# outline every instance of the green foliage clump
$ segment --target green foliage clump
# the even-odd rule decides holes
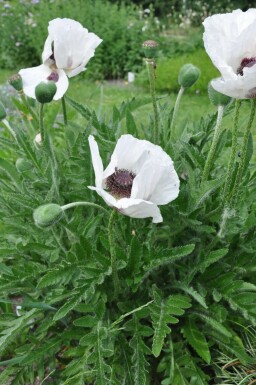
[[[0,161],[0,242],[1,289],[0,310],[0,350],[4,369],[0,375],[0,384],[31,385],[38,379],[42,382],[47,379],[54,385],[106,385],[198,384],[209,385],[219,374],[219,368],[212,363],[219,359],[220,352],[239,361],[245,367],[250,367],[252,360],[240,337],[241,331],[250,323],[256,324],[255,242],[255,165],[249,166],[252,142],[249,143],[245,171],[236,212],[219,235],[222,224],[222,190],[225,179],[225,159],[220,155],[230,147],[230,133],[223,131],[216,152],[217,161],[212,167],[209,180],[202,182],[201,178],[216,120],[216,113],[181,127],[169,142],[172,109],[168,103],[160,103],[160,144],[172,157],[181,181],[179,197],[170,204],[160,207],[165,221],[157,226],[148,219],[133,219],[115,212],[114,222],[111,207],[99,211],[97,206],[77,206],[67,210],[60,221],[47,228],[40,228],[35,225],[33,215],[34,209],[53,202],[59,216],[60,207],[74,201],[85,201],[104,206],[100,197],[86,186],[95,185],[87,137],[92,133],[97,137],[104,166],[107,162],[119,135],[126,133],[152,141],[153,120],[144,118],[143,123],[137,126],[133,114],[144,102],[138,99],[133,99],[113,107],[111,117],[99,116],[86,106],[68,98],[68,124],[64,126],[60,113],[61,104],[56,101],[45,106],[45,144],[35,146],[34,137],[38,132],[37,109],[18,100],[13,102],[23,115],[22,128],[17,117],[8,118],[13,132],[3,124],[0,139],[4,151]],[[116,290],[113,278],[113,251],[116,258],[116,270],[120,287]],[[34,119],[27,120],[33,108]],[[225,110],[225,115],[230,114],[230,108]],[[39,212],[40,216],[50,212]]]
[[[213,65],[211,61],[205,51],[200,49],[188,54],[166,59],[161,59],[157,62],[156,77],[156,90],[161,91],[177,92],[179,88],[178,79],[180,68],[187,63],[191,63],[195,66],[199,68],[201,72],[200,78],[192,88],[191,86],[190,92],[194,92],[196,91],[205,94],[207,93],[207,86],[210,81],[214,78],[220,76],[218,71]],[[137,84],[141,85],[146,86],[148,85],[147,78],[147,73],[145,69],[139,74],[137,80]]]
[[[3,8],[4,13],[2,17],[0,47],[0,67],[9,68],[28,67],[41,64],[41,56],[43,45],[48,34],[47,27],[49,21],[55,18],[70,18],[78,21],[91,32],[95,33],[104,40],[98,49],[93,60],[94,65],[93,70],[89,67],[85,75],[94,79],[116,78],[124,77],[128,71],[136,71],[141,68],[142,42],[150,38],[154,38],[156,27],[152,18],[146,20],[140,17],[139,9],[133,5],[125,6],[124,3],[119,4],[112,4],[105,0],[75,0],[71,2],[67,0],[57,0],[49,2],[41,1],[34,5],[29,1],[14,4],[9,8],[5,9],[1,3],[0,8]],[[15,29],[12,27],[15,19]]]

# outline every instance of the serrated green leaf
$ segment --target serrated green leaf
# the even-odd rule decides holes
[[[193,321],[189,318],[187,323],[184,325],[182,330],[183,334],[188,342],[197,353],[205,362],[209,364],[211,360],[211,357],[209,348],[208,344],[204,335],[198,328]]]
[[[77,270],[76,266],[70,265],[71,266],[64,265],[66,266],[61,266],[57,269],[49,271],[40,279],[37,287],[40,288],[44,288],[50,286],[66,284],[71,280]]]
[[[174,324],[180,321],[173,315],[179,315],[179,316],[184,314],[184,309],[188,308],[191,306],[188,298],[184,296],[178,295],[173,295],[164,300],[161,296],[161,294],[156,288],[153,292],[154,298],[154,303],[150,307],[150,311],[153,325],[154,333],[153,340],[152,351],[155,357],[158,357],[161,352],[166,335],[170,333],[171,329],[169,328],[168,324]]]
[[[74,309],[77,304],[79,303],[80,299],[80,295],[78,296],[74,296],[69,299],[56,313],[53,318],[54,321],[56,321],[66,316],[70,311]]]

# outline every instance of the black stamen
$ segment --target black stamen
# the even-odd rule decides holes
[[[109,191],[112,195],[118,199],[123,198],[130,198],[133,182],[133,181],[136,175],[132,172],[128,170],[115,168],[115,172],[106,179],[106,186]]]

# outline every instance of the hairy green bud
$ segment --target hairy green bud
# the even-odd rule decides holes
[[[33,217],[36,225],[43,228],[48,227],[57,223],[63,216],[63,211],[62,207],[56,204],[50,203],[38,207],[38,208],[34,210]]]
[[[210,82],[208,85],[208,95],[210,100],[213,105],[218,106],[225,106],[230,102],[232,98],[219,92],[215,90]]]
[[[22,158],[18,158],[15,163],[17,171],[21,173],[31,170],[33,167],[33,165],[26,159]]]
[[[186,64],[181,67],[178,77],[178,81],[181,87],[188,88],[194,85],[199,78],[201,74],[201,72],[199,68],[194,66],[193,64]]]
[[[17,74],[12,75],[9,79],[8,81],[11,86],[19,92],[22,92],[23,90],[23,84],[22,79],[20,75],[20,74],[17,73]]]
[[[6,115],[6,111],[2,103],[0,101],[0,121],[6,118],[7,114]]]
[[[158,48],[158,43],[152,40],[146,40],[142,45],[142,46],[144,53],[145,57],[149,59],[152,59],[156,57]]]
[[[52,81],[47,81],[49,82],[42,82],[37,85],[35,89],[35,93],[37,101],[43,104],[46,103],[50,103],[53,99],[54,95],[56,94],[57,88],[56,84]]]

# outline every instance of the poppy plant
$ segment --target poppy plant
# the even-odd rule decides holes
[[[135,139],[132,135],[122,135],[118,141],[111,157],[111,161],[105,170],[99,152],[98,146],[93,136],[89,136],[89,142],[95,175],[95,186],[89,186],[89,188],[96,191],[104,200],[108,205],[116,209],[123,214],[135,218],[143,218],[152,217],[154,224],[163,221],[158,205],[164,205],[176,199],[179,193],[179,179],[173,165],[173,161],[161,147],[144,140]]]

